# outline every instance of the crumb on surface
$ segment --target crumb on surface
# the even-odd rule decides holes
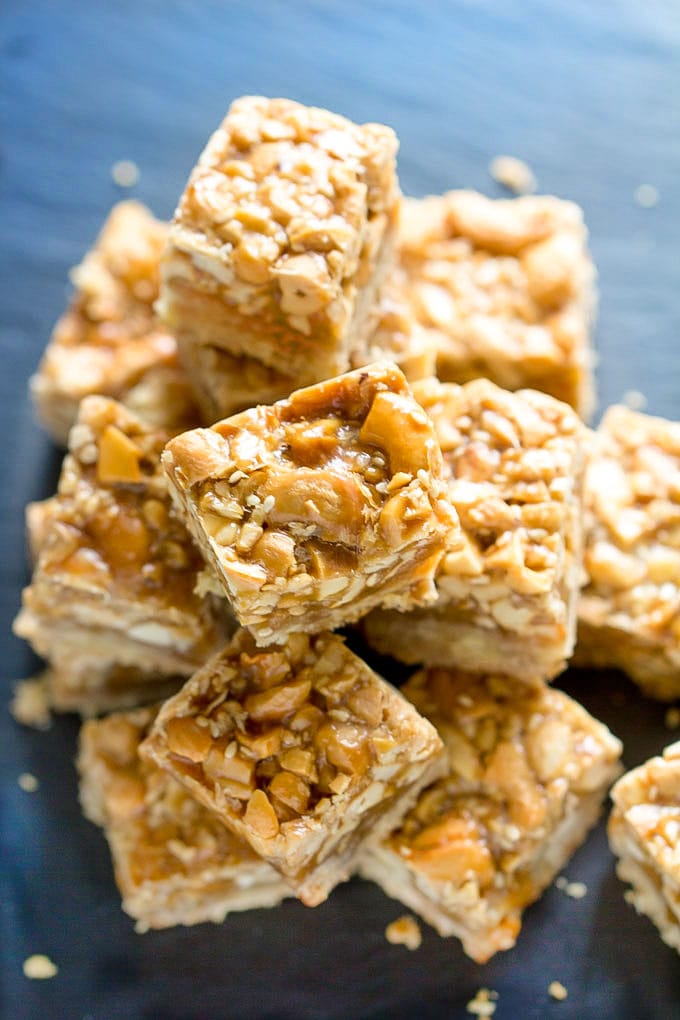
[[[624,392],[622,399],[622,403],[631,410],[637,411],[641,411],[645,409],[647,405],[647,398],[641,391],[634,389]]]
[[[10,706],[10,711],[16,721],[23,725],[38,729],[48,729],[51,723],[51,717],[47,682],[44,676],[31,679],[19,681],[15,687],[13,696]]]
[[[588,891],[585,883],[577,881],[568,881],[565,876],[559,876],[555,881],[555,886],[571,898],[579,900],[585,897]]]
[[[134,186],[138,181],[140,176],[140,172],[136,163],[130,160],[120,160],[113,164],[111,171],[111,175],[114,182],[117,186],[124,188],[129,188]]]
[[[490,175],[502,186],[516,194],[529,194],[536,190],[537,183],[535,175],[527,163],[515,157],[504,155],[498,155],[489,164]]]
[[[39,787],[39,782],[36,776],[30,773],[25,772],[20,774],[17,781],[20,788],[27,793],[35,792]]]
[[[484,988],[480,988],[477,992],[474,998],[467,1003],[466,1008],[467,1012],[479,1017],[491,1017],[496,1012],[497,1004],[498,992]]]
[[[41,980],[52,978],[58,973],[58,968],[48,956],[41,954],[34,954],[27,958],[23,964],[23,971],[25,976],[30,979]]]
[[[657,205],[660,197],[658,189],[653,185],[646,183],[641,183],[635,190],[634,194],[635,202],[640,206],[644,208],[651,208]]]
[[[410,950],[416,950],[420,947],[422,940],[421,930],[415,918],[410,915],[403,915],[386,926],[385,933],[385,937],[390,944],[397,945],[403,945]]]
[[[556,1000],[561,1001],[565,1000],[568,996],[568,992],[565,986],[560,981],[552,981],[548,988],[548,992],[551,997]]]
[[[670,730],[674,730],[680,727],[680,707],[674,706],[668,708],[665,714],[664,719],[665,726]]]

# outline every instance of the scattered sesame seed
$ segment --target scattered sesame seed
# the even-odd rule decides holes
[[[567,883],[567,879],[563,876],[558,876],[555,880],[555,886],[562,891],[566,889]]]
[[[499,184],[515,194],[529,194],[536,190],[537,183],[535,175],[527,163],[515,157],[504,155],[499,155],[492,160],[489,165],[489,173]]]
[[[647,399],[641,391],[632,389],[625,392],[622,399],[625,406],[634,411],[643,411],[647,405]]]
[[[576,881],[574,882],[567,882],[564,888],[566,895],[574,899],[579,900],[585,897],[588,891],[585,883]]]
[[[491,1017],[495,1013],[497,1006],[495,1001],[498,997],[498,993],[492,990],[482,988],[477,991],[474,999],[467,1003],[466,1010],[473,1015],[481,1017]]]
[[[127,160],[120,160],[113,164],[111,171],[111,175],[113,180],[116,185],[122,188],[131,188],[139,181],[140,173],[138,166],[133,161]]]
[[[644,208],[652,208],[658,204],[660,197],[658,189],[654,186],[650,184],[643,183],[636,188],[634,194],[635,202],[640,206]]]
[[[680,727],[680,708],[673,706],[666,711],[664,719],[665,725],[668,729],[673,730]]]
[[[568,992],[565,986],[560,981],[552,981],[548,988],[548,992],[551,997],[556,1000],[561,1001],[565,1000],[568,996]]]
[[[16,685],[10,707],[10,711],[16,721],[23,725],[42,730],[48,729],[51,724],[51,719],[48,688],[44,677],[40,676],[35,678],[19,681]]]
[[[35,792],[39,786],[39,781],[32,773],[21,773],[18,778],[18,784],[21,789],[26,792],[29,793]]]
[[[385,932],[385,937],[390,944],[397,945],[403,945],[408,949],[412,951],[416,950],[420,947],[422,940],[421,930],[415,918],[410,915],[402,915],[398,919],[387,925]]]
[[[52,962],[48,956],[41,954],[36,954],[27,958],[23,964],[23,973],[28,979],[42,980],[54,977],[58,972],[57,966]]]

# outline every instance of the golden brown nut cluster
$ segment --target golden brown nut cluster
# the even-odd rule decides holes
[[[156,427],[187,428],[197,419],[186,378],[178,366],[176,342],[155,316],[154,304],[159,294],[159,262],[168,234],[168,226],[155,219],[144,206],[134,201],[120,202],[111,212],[94,247],[70,275],[77,291],[71,305],[57,324],[37,372],[31,381],[31,392],[40,417],[56,441],[65,446],[81,399],[93,393],[117,398]]]
[[[458,536],[456,515],[447,502],[439,449],[431,423],[413,398],[402,374],[387,362],[371,366],[292,394],[290,398],[268,407],[258,407],[205,429],[183,434],[169,443],[162,458],[173,490],[194,535],[229,595],[241,624],[250,627],[259,642],[283,639],[289,632],[321,630],[355,620],[373,605],[397,605],[402,609],[434,599],[433,571],[447,548],[455,547]]]
[[[650,695],[667,701],[679,697],[680,687],[680,425],[615,406],[608,410],[595,436],[586,479],[586,544],[584,565],[589,579],[579,606],[579,633],[578,660],[584,664],[620,666]]]
[[[274,905],[291,892],[275,871],[224,826],[214,814],[194,800],[180,784],[159,769],[138,757],[138,749],[156,715],[156,707],[116,714],[82,725],[78,766],[81,777],[80,795],[85,815],[104,828],[112,853],[125,909],[137,922],[137,931],[210,920],[220,922],[231,911]]]
[[[427,783],[441,775],[445,762],[437,733],[396,690],[375,674],[333,634],[291,635],[285,645],[258,648],[249,632],[239,631],[230,644],[164,705],[141,752],[177,778],[287,878],[305,904],[316,905],[353,870],[358,849],[368,836],[386,835]]]
[[[442,935],[458,935],[471,958],[484,963],[494,952],[512,947],[520,930],[522,910],[540,894],[597,819],[608,786],[617,774],[621,745],[606,728],[565,695],[546,686],[523,690],[505,676],[474,676],[441,668],[417,673],[402,689],[422,714],[434,723],[447,749],[450,774],[427,788],[399,827],[380,845],[367,849],[362,860],[362,873],[433,924]]]
[[[471,191],[453,191],[444,195],[405,201],[399,239],[400,257],[408,277],[411,305],[418,322],[428,331],[437,349],[437,375],[444,380],[462,383],[484,376],[510,391],[530,386],[572,404],[584,417],[592,411],[592,356],[588,340],[594,311],[594,269],[585,246],[586,233],[579,207],[552,197],[526,197],[510,200],[492,200]]]

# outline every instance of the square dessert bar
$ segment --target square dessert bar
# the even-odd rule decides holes
[[[680,741],[664,749],[662,757],[655,757],[623,776],[612,790],[613,807],[608,828],[611,849],[618,856],[617,873],[622,881],[630,883],[632,889],[626,896],[638,912],[649,917],[657,927],[664,942],[680,953]]]
[[[585,488],[586,528],[585,568],[589,579],[579,604],[577,665],[617,667],[626,672],[648,696],[670,701],[680,697],[680,424],[631,411],[621,406],[610,407],[597,431],[587,469]]]
[[[437,731],[400,694],[346,648],[341,638],[327,633],[312,637],[293,634],[285,645],[260,649],[246,631],[240,630],[228,646],[196,674],[162,708],[141,753],[183,782],[191,794],[216,813],[231,829],[284,876],[304,903],[312,907],[324,901],[333,887],[351,875],[358,850],[365,841],[386,835],[415,801],[420,790],[442,774],[446,764]]]
[[[407,617],[393,611],[375,610],[363,623],[368,642],[379,650],[407,662],[456,667],[473,672],[502,672],[526,681],[544,680],[559,673],[572,650],[575,638],[577,597],[580,588],[582,547],[581,493],[586,430],[570,407],[542,393],[527,390],[511,394],[482,379],[460,386],[431,379],[414,383],[414,394],[434,423],[442,449],[450,499],[459,516],[464,538],[463,548],[446,553],[439,566],[436,579],[439,600],[431,606],[410,612]]]
[[[191,798],[182,785],[150,763],[140,761],[137,751],[155,716],[156,708],[144,708],[86,722],[81,729],[78,765],[80,776],[80,797],[86,817],[104,829],[111,850],[116,880],[123,899],[123,909],[137,921],[136,931],[211,921],[219,924],[229,912],[276,905],[292,892],[278,873],[254,853],[248,845],[233,835],[213,813]]]
[[[185,365],[192,376],[198,344],[224,349],[233,356],[246,356],[304,385],[348,370],[352,352],[363,344],[366,321],[380,284],[391,265],[400,197],[395,168],[397,141],[392,129],[375,124],[357,125],[332,113],[283,99],[244,97],[234,102],[220,128],[212,136],[192,172],[176,212],[162,264],[161,307],[166,325],[177,335]]]
[[[399,236],[400,258],[410,282],[409,294],[417,320],[430,332],[437,348],[437,374],[441,380],[462,383],[484,376],[506,389],[534,388],[571,404],[584,417],[593,409],[591,330],[595,306],[595,271],[586,247],[587,234],[579,207],[552,197],[527,197],[496,201],[470,191],[453,191],[444,195],[405,201]]]
[[[89,397],[82,401],[78,421],[70,433],[70,451],[63,464],[57,496],[32,510],[28,520],[37,558],[31,585],[23,592],[23,607],[15,623],[15,631],[51,664],[55,707],[89,713],[148,700],[177,685],[175,678],[190,675],[226,638],[229,610],[193,593],[203,562],[183,525],[174,517],[159,457],[169,435],[165,431],[151,428],[117,402],[101,397]]]
[[[148,421],[160,427],[186,428],[198,422],[186,377],[178,364],[176,342],[154,316],[154,303],[158,296],[160,255],[167,238],[168,228],[136,201],[124,201],[113,207],[94,246],[71,275],[76,292],[70,306],[58,322],[38,369],[31,381],[31,391],[39,417],[57,443],[66,445],[70,428],[76,420],[79,401],[87,395],[98,394],[117,398]]]
[[[521,927],[521,912],[542,893],[595,823],[608,787],[619,773],[620,741],[567,695],[543,685],[519,689],[508,677],[472,675],[434,668],[417,674],[402,689],[419,711],[433,722],[446,746],[451,773],[427,788],[397,829],[388,838],[364,851],[360,873],[431,923],[441,935],[460,937],[465,953],[479,963],[514,945]]]
[[[291,632],[332,629],[357,619],[375,605],[390,605],[405,609],[435,599],[434,572],[447,547],[452,549],[459,533],[457,519],[447,500],[439,448],[432,425],[394,365],[379,363],[293,393],[290,398],[267,407],[256,407],[206,429],[193,430],[170,440],[162,459],[185,520],[225,590],[242,625],[250,628],[259,644],[281,641]]]

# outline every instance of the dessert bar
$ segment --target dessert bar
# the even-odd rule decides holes
[[[399,234],[400,261],[409,279],[409,293],[414,314],[433,339],[437,350],[437,375],[441,380],[463,383],[482,376],[509,390],[531,388],[544,391],[572,405],[584,417],[593,410],[592,353],[590,342],[595,306],[595,271],[586,247],[587,233],[579,207],[550,196],[493,200],[471,191],[453,191],[441,196],[405,200]]]
[[[634,412],[622,406],[609,408],[595,436],[585,482],[586,537],[585,564],[588,580],[579,603],[578,640],[575,662],[585,666],[618,667],[627,673],[648,695],[668,702],[680,697],[680,424]]]
[[[451,773],[426,789],[398,828],[380,844],[365,849],[360,872],[430,923],[441,935],[461,938],[465,953],[481,964],[498,951],[512,948],[520,931],[522,910],[539,896],[582,841],[598,817],[609,785],[619,773],[620,741],[568,696],[546,686],[518,688],[516,683],[503,676],[473,676],[455,671],[433,669],[416,674],[402,690],[420,712],[434,723],[448,752]]]
[[[121,892],[124,910],[137,921],[137,931],[210,921],[220,923],[229,912],[276,905],[292,893],[279,874],[236,837],[212,813],[189,796],[183,786],[150,763],[141,761],[137,752],[157,711],[149,707],[85,722],[81,730],[78,764],[80,775],[80,797],[86,817],[103,828],[111,850],[117,884]]]
[[[177,677],[188,676],[226,640],[231,618],[225,601],[198,597],[193,590],[203,563],[183,525],[174,516],[159,458],[169,434],[150,427],[117,402],[103,397],[87,397],[81,404],[78,420],[70,433],[69,450],[62,469],[57,496],[31,511],[28,524],[39,553],[31,583],[23,594],[23,607],[15,623],[15,633],[29,641],[37,653],[48,659],[55,707],[88,713],[147,701],[179,685]]]
[[[375,124],[358,125],[327,111],[286,100],[249,96],[236,100],[198,160],[179,202],[161,269],[161,311],[168,328],[177,336],[184,364],[200,390],[200,347],[224,349],[232,358],[244,357],[302,385],[339,374],[351,367],[351,355],[365,344],[366,326],[381,283],[391,268],[400,198],[395,169],[397,141],[391,129]]]
[[[142,204],[127,200],[113,207],[93,248],[71,274],[76,293],[68,309],[59,320],[31,384],[31,392],[40,419],[58,444],[66,446],[70,428],[76,420],[79,402],[87,395],[98,394],[116,398],[153,425],[172,429],[189,428],[198,421],[186,376],[178,364],[176,342],[154,315],[154,303],[158,296],[160,255],[167,238],[168,225],[157,221]]]
[[[285,645],[259,649],[248,632],[240,630],[226,648],[202,668],[162,708],[141,753],[186,785],[187,789],[284,876],[306,906],[314,906],[325,900],[332,888],[352,874],[359,848],[367,840],[386,835],[399,821],[423,787],[441,775],[446,765],[441,742],[432,726],[395,690],[345,647],[341,637],[327,633],[312,637],[292,634]]]
[[[649,917],[657,927],[664,942],[680,953],[680,741],[664,749],[662,756],[655,757],[623,776],[612,790],[613,807],[608,828],[611,849],[618,857],[617,872],[622,881],[630,883],[632,890],[626,895],[638,912]]]
[[[439,566],[436,579],[438,599],[433,605],[404,614],[378,608],[363,621],[366,638],[375,649],[410,663],[450,666],[473,672],[505,672],[525,681],[544,680],[561,671],[574,646],[582,551],[581,493],[586,430],[570,407],[536,391],[506,392],[485,379],[459,386],[432,379],[414,383],[414,394],[433,421],[442,448],[450,501],[458,514],[464,537],[463,547],[446,553]]]
[[[162,459],[181,513],[230,600],[241,625],[250,628],[259,644],[283,641],[288,633],[332,629],[357,619],[375,605],[407,608],[434,600],[434,571],[447,548],[455,548],[459,537],[457,517],[447,501],[440,452],[433,427],[394,364],[379,363],[296,392],[274,405],[256,407],[205,429],[190,430],[169,442]]]

